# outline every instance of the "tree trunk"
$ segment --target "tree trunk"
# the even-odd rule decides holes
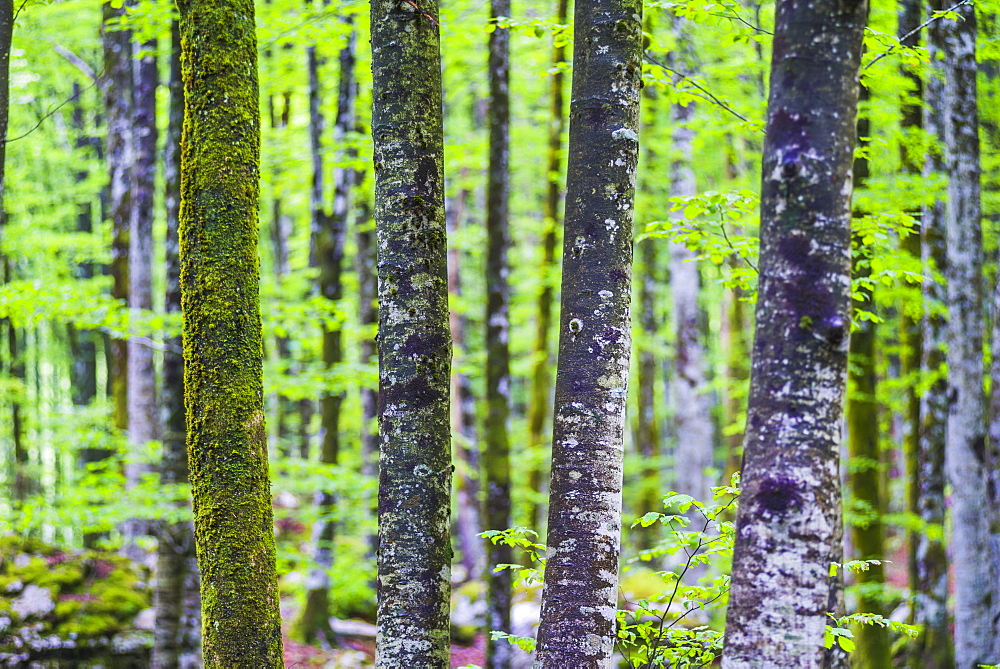
[[[641,65],[642,5],[638,0],[599,0],[577,4],[575,12],[575,40],[563,261],[559,359],[556,381],[546,567],[536,667],[612,667],[621,525],[622,456],[631,336],[630,309],[633,209],[638,149],[638,126]]]
[[[452,398],[450,418],[456,461],[455,505],[456,509],[455,527],[457,544],[461,553],[461,563],[467,572],[466,578],[481,579],[486,561],[484,543],[481,537],[483,508],[481,503],[480,452],[476,427],[476,399],[471,390],[468,376],[460,371],[466,351],[465,336],[468,320],[456,309],[452,309],[448,318],[453,342],[454,355],[450,389]],[[468,201],[472,198],[469,189],[462,189],[446,206],[447,233],[451,238],[464,223]],[[462,293],[461,270],[462,254],[456,244],[448,247],[448,284],[450,300],[458,301]]]
[[[945,286],[935,276],[943,273],[947,264],[945,236],[945,202],[939,200],[922,211],[921,252],[926,274],[922,287],[923,309],[921,356],[920,367],[931,379],[921,399],[919,432],[916,448],[913,482],[916,512],[925,528],[914,536],[914,575],[913,622],[921,627],[909,663],[910,669],[949,669],[954,666],[947,605],[948,593],[948,559],[943,540],[946,510],[945,495],[945,434],[949,402],[945,361],[947,319],[943,314],[947,298]],[[936,71],[927,76],[923,123],[927,132],[940,139],[944,133],[943,102],[944,84]],[[935,70],[941,70],[940,39],[934,33],[942,28],[944,21],[937,21],[929,26],[928,46],[930,61]],[[945,163],[938,152],[929,152],[923,173],[927,177],[945,172]]]
[[[672,396],[675,409],[675,426],[677,437],[674,489],[700,500],[710,500],[708,469],[713,465],[713,425],[710,410],[705,371],[705,352],[701,342],[698,296],[700,287],[700,276],[695,253],[684,244],[670,243],[670,288],[672,296],[676,334]],[[672,108],[673,131],[672,138],[674,156],[670,176],[672,197],[690,197],[697,194],[695,175],[692,167],[694,132],[690,125],[696,111],[693,102],[685,105],[674,104]],[[678,44],[683,45],[691,43],[686,19],[675,18],[673,28]],[[682,46],[677,59],[682,69],[692,71],[690,48]],[[673,218],[683,217],[683,212],[673,212]]]
[[[156,40],[142,44],[143,56],[134,60],[134,118],[129,120],[134,139],[134,165],[132,171],[131,213],[128,258],[128,302],[131,310],[151,311],[153,307],[152,277],[153,261],[153,228],[157,146],[156,107],[156,92],[159,82],[156,55]],[[133,337],[128,340],[127,395],[128,435],[130,450],[135,454],[141,453],[150,441],[159,439],[155,372],[152,348],[145,342]],[[148,470],[148,466],[137,462],[126,463],[126,478],[129,486],[138,485],[140,476]]]
[[[320,295],[336,304],[344,297],[341,276],[346,234],[350,215],[354,177],[353,168],[340,166],[334,169],[334,207],[332,216],[324,212],[322,202],[322,178],[314,175],[313,228],[316,257],[320,272],[318,282]],[[321,637],[329,643],[333,640],[329,625],[329,571],[333,565],[335,526],[331,518],[336,502],[333,491],[321,490],[315,494],[320,517],[313,528],[313,564],[306,585],[306,600],[298,626],[299,637],[311,644]],[[337,113],[333,136],[342,161],[350,161],[356,152],[352,149],[345,150],[341,148],[345,136],[354,130],[357,88],[355,72],[356,37],[352,27],[345,46],[339,53],[340,76]],[[322,443],[321,462],[334,465],[339,462],[340,440],[339,423],[344,394],[342,390],[327,390],[321,400]],[[331,371],[344,361],[340,325],[333,329],[324,328],[322,348],[324,365]],[[322,169],[322,156],[313,162]],[[314,152],[320,152],[322,146],[313,146]]]
[[[196,669],[202,665],[200,627],[201,619],[198,569],[192,522],[161,524],[158,543],[155,599],[156,619],[152,657],[152,669]],[[167,313],[179,313],[181,309],[180,264],[178,231],[180,196],[180,141],[184,110],[180,55],[180,26],[175,20],[171,26],[171,46],[169,82],[170,97],[164,167],[166,216],[166,290],[165,309]],[[161,482],[168,485],[189,482],[189,473],[185,437],[182,337],[170,337],[165,342],[161,404],[163,420]]]
[[[254,10],[250,0],[181,0],[185,113],[181,163],[181,284],[184,315],[185,399],[188,420],[187,429],[203,612],[203,652],[206,667],[245,668],[283,667],[263,400],[261,324],[259,306],[257,249],[259,181],[259,115]]]
[[[529,436],[528,447],[531,459],[531,491],[542,499],[548,460],[545,453],[546,424],[551,398],[551,361],[549,340],[552,327],[552,310],[556,292],[553,277],[556,261],[555,255],[560,229],[559,209],[562,197],[562,138],[565,128],[564,99],[564,74],[560,67],[566,60],[565,43],[557,38],[553,45],[552,60],[555,71],[550,80],[550,108],[548,134],[546,192],[542,246],[543,253],[542,264],[539,271],[543,281],[539,296],[528,417]],[[533,503],[532,528],[540,534],[544,534],[545,512],[546,506],[543,501]],[[556,22],[562,25],[567,24],[568,0],[558,0]]]
[[[112,298],[126,305],[129,297],[129,236],[132,213],[133,177],[132,172],[135,159],[132,125],[134,114],[133,41],[131,31],[117,29],[115,25],[125,12],[123,7],[114,8],[110,2],[103,5],[103,21],[102,34],[104,61],[104,76],[102,82],[107,120],[106,147],[105,152],[109,173],[109,188],[110,192],[109,213],[112,224],[112,258],[110,268],[113,283],[111,292]],[[108,386],[113,404],[115,428],[123,431],[128,429],[128,344],[126,340],[111,337],[108,348]]]
[[[377,667],[447,667],[449,659],[449,580],[451,551],[449,537],[451,470],[449,416],[451,341],[448,324],[446,237],[444,214],[443,142],[439,23],[436,0],[410,4],[387,0],[372,1],[373,119],[376,224],[379,283],[380,436],[381,446],[378,571],[379,589]]]
[[[486,530],[504,530],[511,526],[509,415],[510,411],[509,292],[508,273],[510,170],[510,29],[496,27],[489,35],[488,75],[490,92],[489,115],[489,158],[486,223],[487,241],[485,282],[487,291],[485,348],[486,352],[486,399],[487,413],[484,430],[483,471],[486,487],[484,526]],[[511,632],[512,571],[508,569],[495,571],[495,566],[514,562],[511,546],[490,541],[487,545],[487,640],[486,669],[509,669],[515,648],[505,640],[494,641],[489,631]],[[511,0],[491,0],[491,20],[511,16]]]
[[[723,667],[819,667],[824,663],[824,635],[833,588],[829,563],[842,560],[839,461],[850,321],[850,269],[851,167],[855,141],[860,57],[868,7],[865,1],[820,0],[810,5],[780,0],[777,7],[770,93],[762,170],[760,277],[745,447],[741,504],[738,512]],[[829,56],[836,43],[838,58]]]
[[[947,332],[947,355],[949,408],[946,437],[946,470],[952,489],[951,545],[955,583],[955,664],[962,668],[1000,662],[992,655],[993,635],[990,615],[996,584],[990,581],[989,515],[982,510],[987,495],[985,466],[986,408],[983,387],[982,261],[979,144],[978,131],[976,41],[976,20],[974,7],[967,5],[955,9],[962,19],[940,21],[940,30],[930,33],[941,40],[936,46],[945,54],[944,125],[946,166],[949,178],[946,217],[948,327]]]

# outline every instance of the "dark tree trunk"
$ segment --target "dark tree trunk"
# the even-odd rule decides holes
[[[449,394],[451,347],[448,313],[439,22],[437,0],[401,4],[395,0],[373,0],[371,19],[373,66],[373,120],[376,222],[379,286],[380,435],[381,447],[378,571],[379,585],[377,667],[448,667],[449,656],[450,539],[449,532],[451,477]]]
[[[318,282],[320,295],[333,302],[338,302],[344,297],[341,276],[346,235],[352,206],[353,168],[341,166],[334,169],[334,204],[332,216],[324,212],[322,202],[322,176],[313,176],[313,230],[316,259],[320,271]],[[315,495],[320,517],[313,529],[313,565],[306,586],[306,602],[301,614],[298,629],[300,637],[310,643],[321,637],[332,642],[329,626],[329,571],[334,561],[333,541],[336,529],[331,517],[337,500],[331,490],[321,490]],[[357,87],[355,76],[356,37],[352,27],[345,46],[339,53],[340,74],[337,115],[333,136],[342,160],[347,161],[355,157],[355,150],[341,148],[346,135],[354,130]],[[322,429],[321,462],[333,465],[339,463],[340,439],[339,423],[344,394],[343,390],[327,390],[320,402]],[[333,329],[324,329],[322,347],[323,361],[329,371],[344,361],[340,325]],[[322,169],[321,148],[321,144],[313,147],[314,165]],[[321,117],[315,116],[316,121],[321,124]]]
[[[188,442],[203,614],[203,651],[206,668],[283,667],[263,400],[261,323],[259,305],[257,257],[260,139],[254,6],[250,0],[182,0],[180,4],[185,111],[181,161],[181,290],[184,315],[185,397]]]
[[[576,5],[574,58],[563,260],[559,358],[556,380],[545,587],[538,636],[537,667],[612,667],[621,525],[622,456],[631,337],[630,310],[633,210],[638,148],[638,126],[641,68],[642,4],[637,0],[597,0]]]
[[[760,275],[743,472],[743,491],[738,515],[723,666],[820,668],[824,661],[824,634],[835,584],[830,577],[830,562],[842,562],[839,460],[850,321],[850,269],[851,169],[855,144],[859,65],[868,7],[865,1],[822,0],[809,4],[778,0],[762,174]],[[837,44],[837,58],[830,57],[832,44]]]
[[[509,293],[508,274],[510,167],[510,29],[496,27],[489,35],[488,75],[490,92],[489,121],[489,158],[486,223],[487,241],[485,282],[487,290],[486,322],[486,397],[487,414],[484,429],[483,472],[486,486],[484,528],[488,530],[504,530],[511,526],[509,415],[510,411]],[[508,669],[513,658],[514,647],[505,640],[493,641],[489,631],[511,632],[512,571],[508,569],[495,571],[495,566],[514,562],[511,546],[487,542],[487,669]],[[491,19],[511,16],[510,0],[491,0]]]
[[[156,620],[152,658],[153,669],[195,669],[201,666],[201,620],[199,582],[193,526],[190,522],[161,525],[158,545],[155,602]],[[166,290],[165,309],[168,314],[181,312],[180,263],[178,231],[180,196],[180,142],[184,110],[180,55],[180,26],[175,20],[171,26],[171,44],[169,78],[170,103],[169,107],[164,166],[166,218]],[[163,435],[161,482],[168,485],[187,482],[189,478],[184,411],[182,337],[171,337],[165,341],[161,402]]]

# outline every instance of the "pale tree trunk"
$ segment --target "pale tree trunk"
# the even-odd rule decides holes
[[[486,487],[484,525],[486,530],[504,530],[511,526],[510,467],[510,446],[508,432],[510,409],[509,295],[508,274],[510,171],[510,29],[496,27],[489,35],[488,75],[490,92],[489,115],[489,159],[486,220],[487,242],[485,281],[487,290],[486,321],[486,397],[487,414],[484,427],[483,472]],[[487,669],[509,669],[515,649],[507,640],[494,641],[488,632],[495,631],[511,632],[512,571],[507,569],[495,572],[495,566],[514,562],[511,546],[487,542]],[[491,19],[511,16],[511,0],[491,0]]]
[[[670,288],[673,304],[676,338],[672,389],[677,439],[674,489],[703,501],[710,498],[708,469],[712,466],[713,448],[713,428],[705,375],[705,352],[701,340],[698,299],[700,284],[699,268],[694,251],[679,243],[670,243]],[[675,104],[672,109],[673,130],[672,137],[674,158],[671,162],[671,197],[690,197],[697,194],[695,175],[692,167],[694,132],[690,126],[695,110],[694,103],[683,105]],[[691,42],[686,19],[675,18],[674,32],[679,45]],[[679,58],[691,71],[691,49],[682,47]],[[683,212],[673,212],[673,218],[683,218]]]
[[[200,598],[193,526],[191,521],[160,525],[157,559],[155,602],[156,620],[152,658],[152,669],[196,669],[201,667]],[[179,26],[175,20],[171,26],[171,43],[169,81],[170,96],[164,166],[166,222],[166,288],[165,309],[167,313],[179,313],[181,309],[179,240],[178,235],[180,192],[180,137],[183,120],[183,84],[181,77]],[[161,469],[161,482],[167,485],[188,482],[189,474],[185,438],[185,419],[183,401],[183,365],[181,336],[165,340],[161,402],[163,451]]]
[[[124,13],[124,8],[114,8],[107,2],[103,7],[102,38],[105,70],[102,85],[104,94],[107,131],[105,155],[109,172],[109,216],[112,222],[112,258],[110,268],[113,283],[111,293],[113,298],[127,304],[129,296],[129,236],[132,213],[134,146],[132,128],[134,109],[133,41],[131,31],[119,30],[113,25]],[[114,409],[115,427],[120,430],[128,430],[128,343],[123,339],[111,338],[108,343],[109,379],[108,385]]]
[[[630,309],[632,242],[641,71],[642,5],[638,0],[599,0],[577,4],[575,14],[574,64],[564,240],[559,355],[556,379],[546,569],[536,661],[538,667],[612,667],[621,525],[622,457],[631,338]]]
[[[476,429],[476,404],[467,375],[457,370],[465,353],[466,318],[455,309],[451,309],[449,317],[449,325],[457,364],[453,365],[450,386],[451,396],[450,421],[456,459],[456,539],[461,555],[461,563],[467,573],[466,578],[480,579],[486,561],[483,539],[478,536],[482,531],[482,506],[480,502],[480,451]],[[471,193],[464,189],[446,205],[447,233],[452,237],[463,223]],[[461,270],[462,256],[456,244],[448,248],[448,285],[450,298],[456,303],[462,294]]]
[[[267,434],[264,416],[262,366],[263,349],[259,300],[259,272],[257,256],[260,154],[260,125],[254,9],[251,0],[180,0],[185,111],[181,161],[181,283],[184,318],[185,400],[198,562],[201,573],[204,663],[207,668],[281,668],[283,664],[273,525],[267,457]]]
[[[945,54],[944,77],[944,117],[945,159],[949,180],[945,222],[947,254],[947,354],[949,409],[947,423],[945,465],[952,492],[951,546],[955,584],[955,666],[970,667],[1000,661],[992,656],[993,634],[990,616],[996,584],[990,581],[989,516],[982,507],[987,495],[985,462],[986,408],[983,386],[983,313],[980,173],[977,96],[976,19],[972,5],[956,8],[962,19],[941,21],[941,29],[931,34],[941,40],[936,46]]]
[[[933,379],[920,399],[920,420],[912,482],[916,511],[926,529],[914,535],[913,622],[922,627],[909,660],[910,669],[949,669],[954,666],[947,605],[948,595],[948,559],[943,540],[932,536],[932,528],[941,537],[945,526],[945,435],[949,401],[945,356],[947,319],[941,314],[947,299],[945,286],[935,278],[935,272],[943,274],[947,264],[945,234],[945,203],[940,200],[922,211],[921,248],[922,261],[927,273],[922,286],[923,315],[920,368]],[[929,134],[940,139],[943,135],[943,106],[944,84],[941,78],[940,39],[935,33],[943,28],[943,20],[929,25],[928,49],[934,69],[927,78],[925,91],[924,126]],[[924,166],[924,175],[928,177],[945,172],[945,164],[939,152],[930,152]]]
[[[381,441],[378,568],[379,592],[376,667],[447,667],[449,658],[450,541],[449,526],[452,463],[450,451],[449,394],[451,351],[448,310],[439,21],[436,0],[423,0],[419,5],[379,0],[372,1],[373,119],[376,224],[379,283],[380,437]]]
[[[334,203],[332,215],[323,210],[322,175],[313,175],[313,235],[316,260],[320,270],[318,282],[320,295],[332,302],[338,302],[344,297],[341,276],[347,227],[352,207],[353,168],[341,165],[334,168]],[[306,583],[306,600],[298,624],[298,633],[308,644],[320,640],[332,643],[332,632],[329,627],[329,572],[334,562],[334,541],[336,528],[331,518],[337,500],[331,490],[318,490],[315,496],[320,518],[313,527],[313,564]],[[356,36],[352,29],[339,55],[339,79],[337,113],[333,137],[341,161],[348,161],[355,157],[356,151],[342,148],[345,136],[354,130],[357,87],[355,77]],[[322,430],[321,462],[335,466],[340,459],[340,416],[344,395],[342,390],[327,390],[320,402]],[[344,360],[341,334],[339,325],[334,329],[324,329],[322,345],[323,361],[328,370],[333,370]],[[321,153],[321,144],[313,145],[314,167],[323,168]]]
[[[542,243],[543,256],[539,272],[543,279],[542,289],[538,297],[536,329],[531,380],[531,392],[528,410],[528,448],[531,455],[531,490],[541,498],[547,470],[546,443],[546,425],[551,397],[551,359],[549,342],[552,325],[552,313],[556,291],[552,278],[556,264],[555,252],[559,236],[559,209],[562,193],[562,138],[565,128],[564,99],[564,75],[559,66],[566,61],[566,50],[563,42],[553,42],[552,62],[556,70],[550,81],[550,108],[548,132],[546,194],[544,213],[544,229]],[[546,504],[542,500],[533,504],[532,529],[541,534],[544,530]],[[561,25],[567,24],[568,0],[558,0],[556,20]]]
[[[130,119],[134,141],[134,163],[132,171],[132,189],[128,260],[129,266],[128,303],[131,310],[151,311],[153,307],[152,277],[153,261],[153,229],[157,144],[156,111],[156,92],[159,82],[155,52],[157,45],[155,40],[142,45],[143,56],[134,60],[134,119]],[[153,351],[148,342],[133,337],[128,341],[127,394],[128,435],[130,450],[135,454],[141,453],[150,441],[159,439],[155,374]],[[148,471],[148,464],[128,463],[125,472],[128,485],[137,485],[142,474]]]
[[[839,461],[850,321],[850,229],[853,156],[860,59],[868,3],[822,0],[809,4],[778,0],[762,174],[760,275],[740,507],[738,511],[723,667],[773,667],[818,668],[824,665],[824,632],[837,588],[830,574],[830,562],[842,560]],[[837,58],[830,57],[832,45],[837,44]]]

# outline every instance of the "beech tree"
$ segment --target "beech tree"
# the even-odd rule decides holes
[[[377,0],[371,3],[371,37],[373,68],[372,132],[374,140],[375,194],[379,309],[380,441],[378,582],[379,590],[376,660],[377,667],[448,667],[449,656],[450,541],[449,532],[451,477],[449,395],[451,348],[448,314],[446,229],[444,213],[444,172],[439,18],[436,0],[411,3]]]
[[[865,0],[805,2],[778,0],[762,171],[760,276],[745,443],[742,494],[737,522],[723,667],[821,667],[825,656],[823,643],[831,597],[831,562],[842,560],[839,457],[850,322],[850,232],[853,152],[861,49],[868,8]]]
[[[638,125],[641,69],[642,5],[639,0],[599,0],[576,4],[563,262],[559,354],[556,382],[546,565],[536,667],[612,667],[620,544],[623,440],[631,338],[630,314],[633,208],[638,156]]]
[[[181,159],[180,276],[184,316],[185,400],[198,562],[201,572],[203,652],[206,667],[282,668],[283,664],[263,400],[261,319],[259,305],[257,245],[260,152],[256,37],[252,0],[180,0],[185,110]]]

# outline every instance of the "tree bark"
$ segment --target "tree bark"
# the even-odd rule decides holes
[[[633,209],[638,149],[638,125],[641,69],[642,5],[638,0],[600,0],[576,5],[574,59],[563,261],[559,357],[556,380],[546,568],[536,667],[612,667],[621,525],[622,456],[631,336],[630,309]]]
[[[489,113],[489,157],[486,223],[487,240],[485,280],[487,292],[485,345],[486,349],[486,399],[487,413],[484,429],[483,471],[486,487],[484,526],[486,530],[504,530],[511,526],[510,453],[508,426],[510,411],[509,293],[508,274],[510,171],[510,29],[496,27],[489,35],[488,79],[490,92]],[[486,669],[508,669],[513,659],[514,647],[505,640],[494,641],[489,633],[493,630],[511,633],[512,572],[508,569],[496,571],[495,566],[514,562],[511,546],[491,542],[487,544],[487,640]],[[491,20],[511,16],[511,0],[491,0]]]
[[[991,581],[991,559],[988,540],[989,514],[982,511],[987,492],[986,455],[986,407],[983,386],[983,315],[979,129],[977,101],[976,18],[973,6],[965,5],[955,9],[962,19],[940,21],[940,30],[932,32],[944,54],[944,129],[946,166],[949,179],[946,210],[947,282],[947,359],[949,408],[946,433],[946,470],[952,489],[951,545],[955,585],[955,658],[957,667],[969,667],[1000,662],[993,654],[993,633],[990,615],[997,585]]]
[[[184,0],[180,1],[185,111],[181,161],[181,284],[184,315],[185,400],[198,560],[202,577],[203,648],[205,667],[245,668],[283,667],[263,400],[261,324],[259,306],[257,250],[260,142],[256,46],[253,4],[248,0]]]
[[[379,592],[376,667],[447,667],[449,659],[449,580],[451,551],[449,537],[451,473],[449,407],[451,340],[448,325],[448,311],[439,20],[436,0],[402,3],[391,0],[375,0],[371,5],[374,99],[372,124],[375,171],[375,207],[379,284],[380,437],[381,445],[378,570]]]
[[[152,669],[196,669],[202,665],[200,626],[201,620],[198,566],[196,556],[193,524],[186,522],[161,525],[158,543],[155,599],[156,619],[152,657]],[[181,59],[180,26],[175,20],[171,26],[171,48],[169,64],[169,102],[164,167],[166,216],[167,227],[165,244],[166,276],[165,310],[168,314],[181,312],[180,261],[178,232],[180,200],[180,140],[184,113]],[[163,420],[161,482],[168,485],[189,482],[189,473],[185,437],[186,432],[184,411],[182,337],[170,337],[165,342],[161,404]]]
[[[865,1],[821,0],[810,4],[780,0],[777,7],[762,175],[760,275],[743,472],[743,489],[737,522],[723,667],[822,667],[825,655],[823,643],[833,587],[829,563],[842,560],[839,457],[850,322],[850,269],[851,167],[855,141],[860,57],[868,7]]]

